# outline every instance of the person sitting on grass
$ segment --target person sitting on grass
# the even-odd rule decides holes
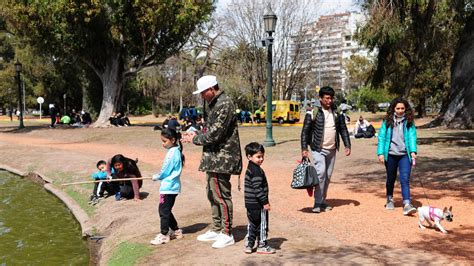
[[[81,122],[84,128],[85,127],[89,127],[90,124],[92,124],[92,120],[91,116],[88,112],[82,111],[81,112],[81,117],[80,115]]]
[[[71,123],[71,119],[69,115],[65,114],[61,117],[60,122],[60,124],[69,125]]]
[[[375,136],[375,128],[366,120],[361,116],[360,116],[354,128],[354,137],[357,138],[371,138]]]
[[[110,162],[108,166],[108,176],[112,176],[113,179],[136,178],[142,177],[139,169],[137,165],[137,160],[133,160],[124,156],[121,154],[117,154],[111,158]],[[115,193],[116,191],[115,198],[116,200],[127,199],[133,199],[137,201],[140,200],[139,190],[142,186],[143,180],[128,180],[122,181],[112,182],[114,189]]]
[[[128,117],[120,112],[118,114],[117,112],[117,117],[120,121],[120,124],[124,126],[131,126],[131,123]]]
[[[104,192],[107,192],[109,196],[115,194],[115,192],[113,186],[108,182],[106,182],[107,178],[107,165],[106,161],[102,160],[101,160],[97,162],[96,166],[98,170],[98,171],[93,173],[92,175],[92,179],[96,181],[102,181],[94,183],[94,186],[92,194],[90,195],[90,199],[89,204],[94,205],[98,203],[99,203],[100,199],[104,197]]]

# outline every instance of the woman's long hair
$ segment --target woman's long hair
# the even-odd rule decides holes
[[[121,154],[116,154],[118,155],[113,156],[111,160],[111,167],[114,168],[115,163],[121,163],[123,166],[123,171],[126,172],[126,157],[125,157]]]
[[[398,103],[400,103],[404,104],[405,108],[405,115],[407,122],[407,127],[411,127],[414,119],[413,110],[407,100],[403,98],[400,97],[395,99],[391,102],[386,115],[385,119],[387,127],[392,127],[393,129],[394,124],[395,108]]]
[[[184,166],[185,158],[184,154],[183,153],[183,146],[181,140],[182,137],[180,133],[173,129],[168,128],[164,128],[161,133],[161,136],[171,140],[171,139],[175,139],[175,143],[178,147],[181,153],[182,166]]]
[[[113,168],[115,163],[121,163],[123,166],[123,172],[129,174],[133,174],[138,176],[142,176],[141,175],[137,165],[138,159],[134,160],[126,157],[121,154],[116,154],[118,155],[113,156],[111,160],[111,167]]]

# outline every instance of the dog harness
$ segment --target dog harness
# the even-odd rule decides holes
[[[429,218],[433,221],[435,221],[434,218],[435,217],[441,220],[441,217],[435,214],[434,209],[435,211],[435,208],[430,206],[429,209]]]

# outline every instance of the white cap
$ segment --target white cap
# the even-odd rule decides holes
[[[215,76],[211,75],[207,75],[200,78],[197,82],[197,90],[192,93],[194,94],[198,94],[216,85],[217,85],[217,80]]]

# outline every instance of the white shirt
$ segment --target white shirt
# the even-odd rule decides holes
[[[357,121],[354,129],[354,133],[357,134],[358,132],[359,127],[360,129],[361,127],[362,131],[366,131],[368,126],[371,124],[366,120],[364,119],[362,122],[362,124],[358,119]]]
[[[334,115],[331,109],[325,110],[323,107],[322,109],[324,116],[324,136],[322,148],[324,149],[331,150],[336,148],[336,129],[335,124]]]

